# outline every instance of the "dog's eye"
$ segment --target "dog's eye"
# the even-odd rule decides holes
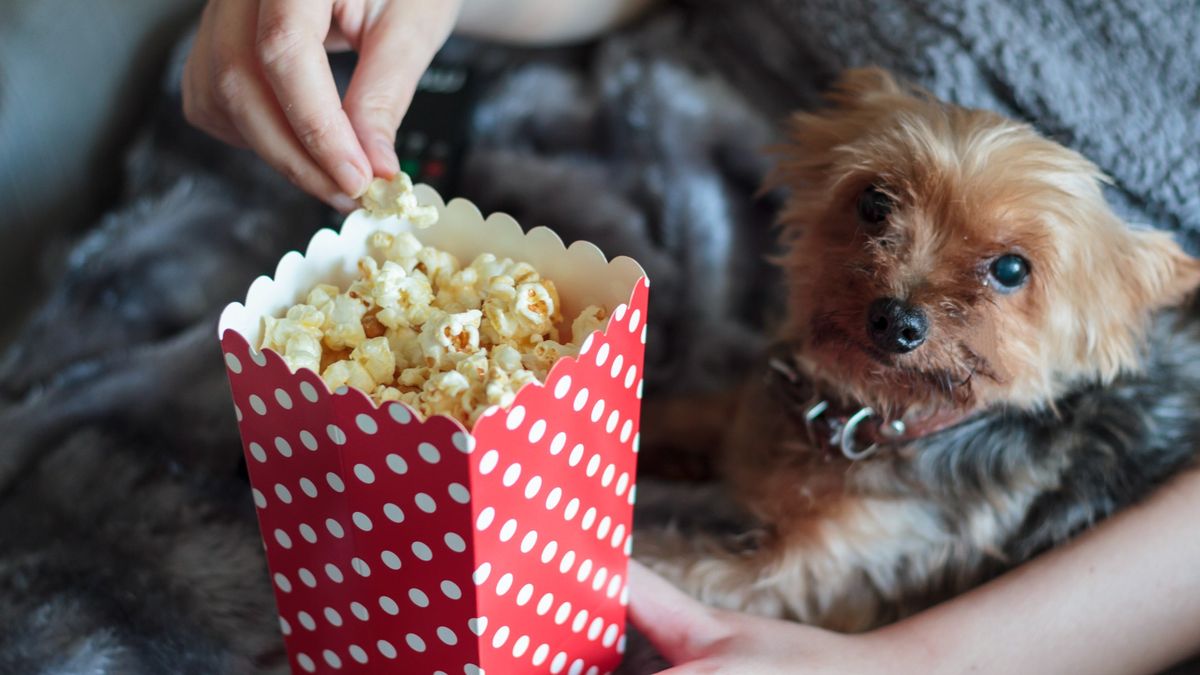
[[[1005,254],[994,260],[990,268],[990,275],[996,282],[1000,291],[1011,291],[1021,286],[1026,280],[1029,274],[1029,263],[1022,257],[1015,254]]]
[[[857,214],[860,222],[872,230],[878,230],[887,220],[891,212],[893,205],[890,197],[873,185],[865,189],[860,195],[856,203]]]

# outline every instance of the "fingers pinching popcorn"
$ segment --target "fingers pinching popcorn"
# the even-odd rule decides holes
[[[482,253],[466,267],[447,252],[424,245],[410,233],[374,232],[369,241],[373,255],[359,260],[359,277],[344,291],[328,284],[316,285],[303,302],[289,309],[284,318],[266,317],[261,347],[277,350],[292,369],[309,368],[319,373],[331,390],[345,386],[362,390],[378,402],[401,401],[426,416],[446,414],[472,425],[489,407],[510,405],[521,387],[544,380],[557,359],[577,354],[583,340],[608,320],[604,307],[588,306],[567,326],[555,285],[529,264]],[[422,215],[411,196],[411,183],[400,182],[368,193],[363,202],[413,219]],[[570,342],[560,342],[560,328],[570,331]]]

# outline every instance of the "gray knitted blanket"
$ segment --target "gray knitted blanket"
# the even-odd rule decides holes
[[[487,210],[509,210],[525,225],[542,225],[640,260],[654,278],[647,395],[720,387],[745,368],[778,307],[779,283],[765,258],[771,251],[774,196],[754,197],[766,164],[762,151],[789,110],[818,104],[820,92],[844,66],[881,64],[949,99],[1021,117],[1095,160],[1114,179],[1110,197],[1126,217],[1177,231],[1194,252],[1200,249],[1200,43],[1200,7],[1196,3],[984,0],[884,2],[880,0],[698,0],[673,6],[586,49],[548,53],[513,52],[459,43],[447,49],[446,58],[470,60],[499,76],[477,112],[463,193]],[[61,673],[280,672],[285,668],[247,488],[238,472],[240,449],[215,338],[215,313],[332,217],[243,152],[224,148],[188,129],[179,116],[178,59],[169,70],[157,111],[126,165],[127,197],[59,262],[54,292],[0,362],[0,672]]]

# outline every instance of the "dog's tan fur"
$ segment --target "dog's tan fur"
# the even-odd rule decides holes
[[[1102,196],[1103,174],[1084,157],[1038,135],[1032,128],[989,112],[960,108],[903,88],[881,70],[850,71],[831,96],[833,108],[795,115],[770,183],[791,193],[781,218],[787,251],[782,260],[790,286],[789,320],[781,338],[796,343],[801,369],[827,393],[896,416],[910,411],[1044,410],[1070,388],[1085,382],[1105,383],[1139,367],[1143,334],[1152,312],[1177,303],[1200,283],[1200,263],[1184,254],[1166,234],[1127,227],[1110,209]],[[1035,495],[1054,488],[1057,475],[1043,466],[962,507],[961,518],[948,524],[942,495],[926,494],[902,478],[912,448],[861,464],[812,452],[780,419],[764,418],[764,391],[751,386],[738,427],[732,432],[723,472],[738,503],[763,524],[762,544],[748,553],[732,551],[713,540],[668,533],[644,533],[636,554],[694,595],[712,604],[849,630],[867,629],[921,604],[921,598],[963,590],[986,574],[981,559],[1001,559],[1002,542],[1023,520]],[[866,306],[877,297],[903,298],[925,310],[930,322],[929,338],[920,349],[882,361],[863,348]],[[887,193],[895,204],[885,232],[872,238],[860,229],[854,205],[859,195],[872,184]],[[1017,292],[1002,294],[990,285],[986,267],[998,256],[1015,252],[1030,261],[1030,281]]]

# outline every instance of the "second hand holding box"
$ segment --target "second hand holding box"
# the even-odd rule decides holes
[[[514,220],[498,213],[485,220],[471,202],[456,199],[446,206],[432,189],[416,187],[418,202],[438,208],[438,224],[415,231],[404,217],[379,218],[359,210],[347,219],[340,232],[319,231],[303,256],[293,251],[282,259],[274,277],[258,279],[244,302],[226,308],[219,329],[289,658],[295,672],[496,674],[609,672],[619,663],[625,642],[626,570],[629,555],[649,283],[638,263],[624,257],[608,262],[595,246],[579,241],[567,249],[555,234],[541,227],[524,234]],[[612,310],[607,326],[584,340],[577,357],[559,359],[541,385],[526,385],[509,407],[491,409],[470,429],[446,415],[424,419],[401,402],[377,405],[361,391],[343,387],[332,393],[312,370],[292,371],[276,352],[260,349],[263,316],[279,316],[320,282],[346,287],[354,278],[373,232],[412,232],[420,241],[468,260],[485,252],[529,263],[557,285],[565,317],[593,304]]]

